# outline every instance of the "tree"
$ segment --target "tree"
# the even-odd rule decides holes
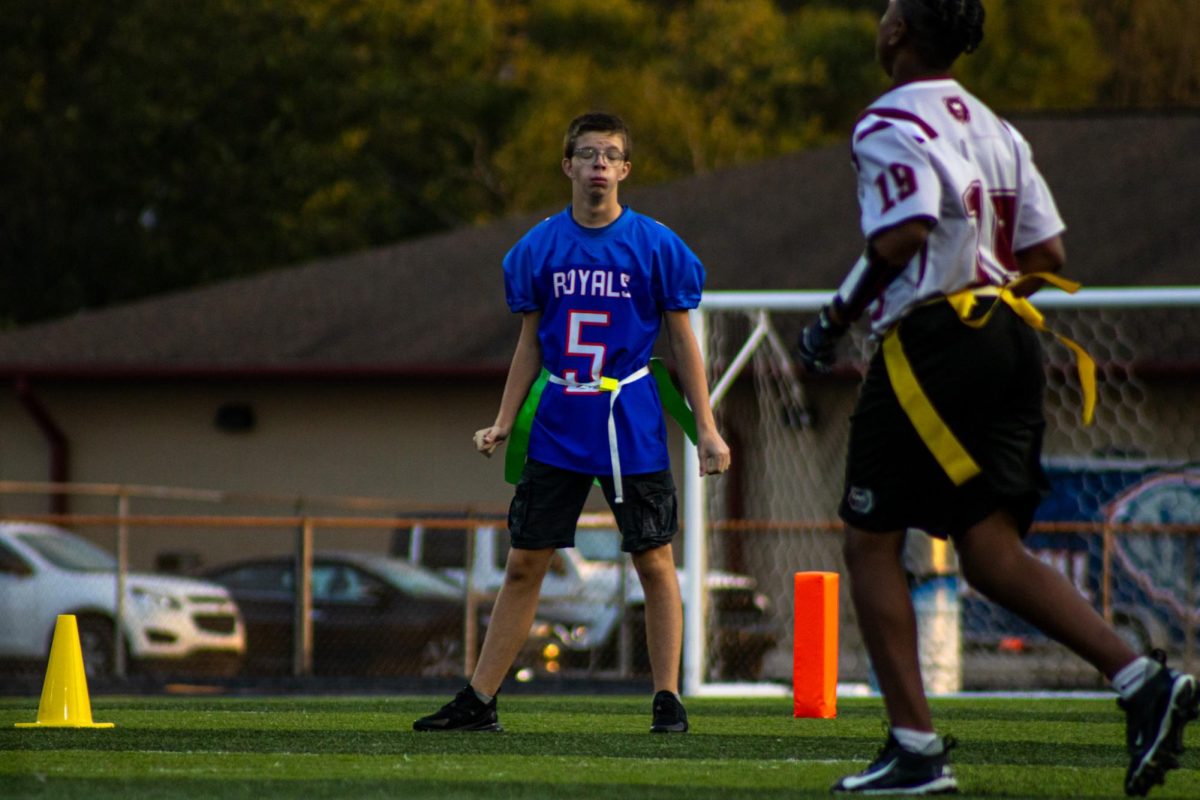
[[[985,40],[977,52],[961,59],[957,69],[964,82],[993,106],[1005,111],[1024,111],[1038,109],[1070,109],[1090,107],[1095,101],[1099,86],[1112,68],[1082,6],[1082,0],[1005,0],[986,4]]]
[[[206,0],[179,4],[142,0],[79,4],[68,0],[10,0],[19,7],[0,18],[0,131],[4,131],[0,165],[7,179],[0,195],[0,318],[21,322],[308,258],[356,249],[476,219],[503,208],[485,176],[495,116],[504,114],[505,91],[493,89],[491,76],[496,17],[487,0],[415,0],[370,4],[351,0]]]
[[[564,202],[560,136],[571,116],[593,108],[618,111],[635,132],[635,181],[657,183],[844,139],[859,110],[887,85],[872,55],[882,0],[414,0],[107,0],[8,0],[0,32],[0,327],[339,253]],[[1106,105],[1195,105],[1200,95],[1195,18],[1200,0],[988,0],[986,43],[956,69],[966,84],[1002,111]]]
[[[509,199],[518,207],[534,208],[563,202],[563,180],[558,164],[562,128],[572,115],[590,109],[618,110],[629,122],[635,133],[634,174],[638,183],[651,183],[734,165],[840,138],[864,103],[883,84],[877,68],[871,66],[872,16],[822,9],[785,15],[769,0],[747,0],[735,4],[714,0],[685,3],[639,3],[628,0],[606,4],[598,19],[595,4],[582,0],[537,0],[529,5],[528,35],[513,52],[512,79],[527,90],[495,160]]]
[[[1200,0],[1085,0],[1084,8],[1093,22],[1098,37],[1104,42],[1115,66],[1101,85],[1098,100],[1101,105],[1116,107],[1149,108],[1200,107],[1200,28],[1195,24],[1200,18]]]

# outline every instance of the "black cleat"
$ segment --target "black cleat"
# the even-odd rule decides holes
[[[904,749],[889,731],[888,739],[873,762],[862,772],[842,778],[832,788],[833,792],[869,795],[924,795],[957,793],[958,785],[947,758],[948,751],[957,743],[950,737],[943,738],[941,752],[935,755],[917,753]]]
[[[413,730],[422,732],[437,731],[475,731],[499,732],[504,731],[498,720],[497,707],[495,696],[489,703],[485,704],[479,700],[473,688],[469,684],[456,695],[454,699],[445,705],[435,713],[419,719],[413,723]]]
[[[676,695],[669,691],[663,690],[655,694],[652,706],[653,718],[650,730],[653,733],[683,733],[689,729],[686,711]]]
[[[1187,723],[1197,718],[1200,698],[1195,677],[1165,667],[1165,653],[1156,649],[1151,655],[1162,665],[1132,697],[1117,702],[1127,715],[1127,744],[1130,755],[1130,762],[1125,781],[1125,793],[1132,796],[1145,796],[1154,785],[1164,783],[1166,772],[1179,767],[1178,757],[1183,753],[1183,731]]]

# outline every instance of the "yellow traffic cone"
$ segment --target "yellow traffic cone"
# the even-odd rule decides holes
[[[58,615],[37,720],[33,723],[15,723],[18,728],[50,727],[67,728],[113,728],[115,723],[99,723],[93,722],[76,617],[72,615]]]

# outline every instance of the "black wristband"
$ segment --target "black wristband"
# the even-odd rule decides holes
[[[849,326],[845,319],[840,298],[835,297],[831,303],[821,308],[818,314],[818,323],[823,328],[838,336],[844,334]],[[835,313],[839,319],[833,318]]]
[[[838,314],[844,324],[848,325],[858,319],[865,310],[903,270],[905,265],[895,266],[888,264],[876,250],[873,242],[869,241],[862,257],[856,264],[839,289],[835,298]]]

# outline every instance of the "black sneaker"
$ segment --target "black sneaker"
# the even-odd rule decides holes
[[[1127,715],[1127,744],[1131,758],[1125,781],[1125,791],[1127,795],[1144,796],[1154,786],[1164,782],[1166,772],[1179,767],[1178,757],[1183,751],[1183,731],[1186,724],[1197,717],[1200,700],[1195,677],[1165,667],[1165,653],[1157,649],[1152,655],[1160,664],[1159,668],[1132,697],[1117,702]]]
[[[889,731],[888,739],[873,762],[863,771],[855,775],[845,777],[832,787],[832,792],[857,793],[868,795],[917,795],[958,793],[957,781],[949,764],[947,754],[957,743],[951,738],[943,737],[941,752],[935,755],[928,755],[912,752],[903,748]]]
[[[413,724],[413,731],[479,731],[499,732],[504,731],[498,720],[496,697],[486,704],[479,700],[473,688],[469,684],[456,695],[454,699],[445,705],[437,712],[417,720]]]
[[[655,694],[652,705],[653,717],[650,731],[654,733],[682,733],[688,731],[688,721],[686,712],[678,697],[672,692],[664,690]]]

